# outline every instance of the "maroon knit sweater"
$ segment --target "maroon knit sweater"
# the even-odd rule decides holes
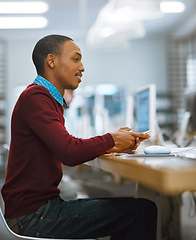
[[[57,187],[62,177],[62,172],[61,163],[70,166],[74,166],[93,159],[101,155],[114,146],[114,142],[112,136],[108,133],[104,135],[87,139],[75,138],[67,132],[64,126],[63,108],[52,96],[47,89],[38,85],[31,84],[20,96],[13,111],[11,127],[11,142],[7,170],[5,183],[2,188],[2,193],[5,203],[5,218],[12,218],[25,215],[34,212],[40,207],[45,204],[51,199],[59,195],[59,190]]]

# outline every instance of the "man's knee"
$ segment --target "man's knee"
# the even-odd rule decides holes
[[[151,216],[152,217],[157,218],[157,210],[158,212],[156,204],[152,201],[147,199],[139,198],[141,199],[137,199],[140,203],[141,210],[143,210],[145,215],[146,215],[146,214]]]

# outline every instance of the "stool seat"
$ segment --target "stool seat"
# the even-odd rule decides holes
[[[24,236],[19,235],[13,232],[8,226],[6,221],[5,220],[3,212],[4,212],[4,203],[1,192],[0,195],[0,239],[3,240],[51,240],[51,238],[39,238]],[[74,240],[72,239],[62,239],[65,240]],[[88,240],[96,240],[94,239],[85,239]],[[63,240],[61,239],[54,239],[57,240]],[[80,239],[73,239],[76,240],[82,240]]]

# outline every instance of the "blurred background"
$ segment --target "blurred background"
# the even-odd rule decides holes
[[[83,56],[83,62],[86,70],[79,88],[74,94],[75,98],[72,103],[72,116],[77,113],[78,119],[77,123],[84,124],[83,133],[79,132],[76,125],[68,130],[79,136],[83,134],[87,136],[102,132],[106,129],[114,129],[119,126],[130,124],[134,127],[134,104],[127,104],[128,97],[134,95],[138,88],[150,84],[155,84],[157,95],[157,118],[162,131],[171,136],[179,127],[186,107],[184,93],[186,88],[195,89],[196,81],[196,41],[195,37],[196,27],[196,0],[186,0],[178,2],[153,0],[120,0],[46,0],[36,5],[28,6],[27,1],[21,1],[17,11],[17,1],[12,1],[10,5],[6,8],[3,1],[0,1],[0,123],[0,143],[10,143],[10,119],[12,110],[17,98],[22,90],[35,79],[36,73],[31,58],[32,50],[36,42],[45,35],[52,34],[63,34],[71,37],[80,46]],[[101,119],[105,117],[106,120],[102,124]],[[36,4],[36,0],[31,2]],[[87,126],[86,130],[85,121]]]

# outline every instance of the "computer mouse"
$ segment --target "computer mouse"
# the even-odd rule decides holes
[[[158,145],[153,145],[149,146],[144,149],[144,153],[147,154],[170,154],[171,152],[171,150],[165,147]]]

